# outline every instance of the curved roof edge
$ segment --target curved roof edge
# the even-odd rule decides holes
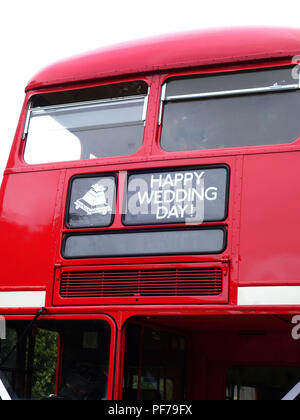
[[[300,29],[290,28],[250,27],[252,28],[232,28],[203,30],[159,36],[120,44],[85,53],[53,64],[40,71],[29,82],[26,88],[28,90],[50,86],[126,75],[200,66],[260,60],[264,59],[290,57],[300,54]]]

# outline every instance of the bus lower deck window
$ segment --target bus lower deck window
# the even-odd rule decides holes
[[[27,136],[24,157],[25,162],[29,164],[37,164],[107,157],[132,155],[140,149],[143,141],[144,126],[147,102],[148,86],[143,82],[129,82],[115,85],[111,87],[107,86],[79,90],[38,95],[31,102],[23,137]]]
[[[162,148],[167,152],[211,149],[291,143],[300,136],[300,127],[299,110],[300,104],[299,81],[294,79],[292,69],[284,67],[274,69],[225,73],[177,79],[171,79],[166,83],[162,98],[163,112],[161,142]]]
[[[0,386],[3,382],[13,399],[38,400],[103,400],[107,398],[111,333],[111,328],[105,320],[99,319],[78,319],[66,320],[49,319],[37,321],[33,328],[24,335],[29,322],[21,320],[7,322],[7,341],[4,346],[1,341],[0,352],[0,359],[4,358],[9,355],[5,362],[0,368]]]

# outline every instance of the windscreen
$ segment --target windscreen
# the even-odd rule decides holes
[[[0,393],[5,399],[40,400],[102,400],[107,399],[110,351],[111,332],[109,324],[103,320],[40,320],[28,329],[29,321],[7,321],[7,336],[5,340],[0,340]]]

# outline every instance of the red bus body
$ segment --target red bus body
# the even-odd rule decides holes
[[[298,368],[300,362],[299,343],[290,335],[294,326],[291,319],[300,312],[300,226],[299,222],[300,206],[300,137],[288,143],[212,149],[165,152],[160,144],[161,134],[159,119],[162,85],[171,78],[296,66],[295,57],[300,54],[300,29],[243,28],[192,32],[182,35],[168,36],[107,48],[66,60],[48,67],[36,75],[27,85],[24,105],[4,176],[0,196],[1,264],[0,297],[2,314],[9,321],[29,321],[42,306],[47,310],[40,318],[44,320],[95,319],[107,320],[111,328],[111,347],[108,380],[108,398],[121,399],[126,347],[126,328],[130,321],[142,327],[177,333],[186,338],[185,388],[181,398],[194,399],[225,399],[226,375],[232,366],[264,366]],[[219,226],[226,231],[226,247],[220,252],[183,255],[112,256],[68,259],[61,256],[64,239],[73,231],[64,224],[70,181],[77,176],[96,174],[114,174],[118,180],[115,217],[111,226],[92,229],[94,233],[155,230],[157,225],[124,226],[122,215],[125,173],[166,171],[178,168],[214,168],[222,165],[229,171],[228,209],[225,220],[218,222],[204,222],[200,226],[212,228]],[[142,79],[149,87],[148,107],[142,146],[134,155],[54,163],[26,164],[23,158],[26,142],[23,136],[29,102],[34,96],[112,84],[129,82]],[[172,277],[175,271],[188,270],[198,276],[197,270],[217,269],[221,276],[222,289],[221,293],[171,295],[160,293],[155,273],[162,271]],[[125,289],[128,281],[128,293],[118,295],[118,282],[114,291],[103,295],[87,293],[85,288],[92,271],[109,276],[117,272]],[[146,273],[149,277],[150,292],[145,295],[131,289],[132,273]],[[83,276],[77,289],[63,294],[61,283],[65,272]],[[137,387],[137,397],[143,399],[141,369]],[[186,225],[173,223],[160,229],[181,229]],[[56,390],[59,391],[59,366],[58,362]],[[77,235],[85,232],[86,228],[78,228]],[[161,350],[161,359],[167,357],[167,352]],[[162,398],[168,399],[168,390]],[[143,366],[140,359],[135,365]],[[250,385],[245,382],[244,386],[249,390]]]

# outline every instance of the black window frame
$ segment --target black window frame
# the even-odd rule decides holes
[[[70,178],[68,185],[67,200],[65,209],[64,224],[65,228],[72,230],[73,229],[85,229],[89,230],[97,228],[108,228],[112,226],[115,220],[116,213],[117,207],[117,199],[119,192],[119,178],[117,174],[113,172],[106,173],[102,172],[100,173],[94,173],[75,175]],[[104,178],[109,177],[114,178],[115,184],[115,194],[113,202],[113,207],[111,217],[111,222],[106,225],[94,225],[90,226],[86,225],[78,226],[71,226],[68,222],[70,209],[72,192],[72,188],[74,180],[78,179],[87,178],[85,179],[94,178]]]

